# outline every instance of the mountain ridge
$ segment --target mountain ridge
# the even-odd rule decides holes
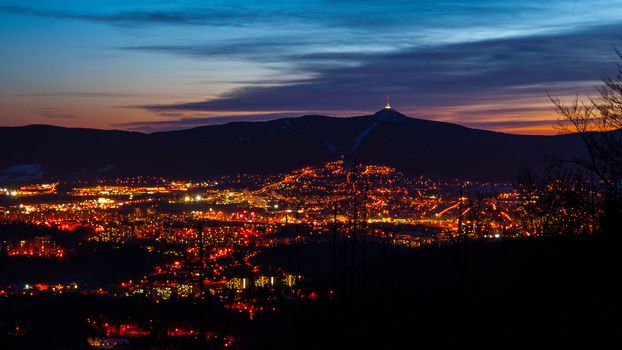
[[[277,173],[342,158],[393,166],[408,173],[443,178],[458,178],[488,180],[513,180],[521,167],[528,166],[543,170],[548,157],[566,158],[583,154],[583,146],[577,134],[547,136],[510,134],[470,128],[461,125],[409,117],[393,109],[383,109],[373,114],[346,118],[317,115],[310,115],[259,122],[232,122],[180,130],[156,132],[148,134],[134,131],[69,128],[38,124],[19,127],[0,127],[0,149],[8,150],[0,160],[0,182],[9,182],[16,178],[11,170],[22,165],[38,165],[41,170],[40,179],[110,177],[121,176],[149,175],[179,178],[198,178],[236,173]]]

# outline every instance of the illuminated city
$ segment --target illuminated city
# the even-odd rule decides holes
[[[607,348],[618,342],[617,312],[620,240],[622,231],[622,1],[372,1],[210,1],[0,0],[0,267],[0,350],[410,349],[415,348]]]
[[[142,177],[93,182],[38,184],[4,189],[1,223],[9,232],[20,227],[29,227],[27,235],[1,241],[0,251],[6,256],[71,262],[73,258],[103,250],[132,248],[151,262],[144,267],[144,274],[117,278],[105,283],[90,281],[85,275],[75,279],[49,277],[2,284],[0,291],[2,296],[28,296],[73,294],[138,299],[157,304],[173,300],[187,300],[195,303],[207,299],[250,320],[259,314],[275,312],[283,305],[303,300],[339,298],[339,286],[318,287],[303,274],[296,262],[279,266],[263,255],[267,252],[289,247],[332,245],[335,269],[348,268],[366,260],[366,247],[388,246],[392,251],[419,249],[428,246],[452,245],[462,240],[509,240],[545,235],[527,214],[540,195],[510,184],[463,181],[436,181],[422,177],[409,177],[389,166],[352,163],[337,160],[318,166],[301,168],[285,174],[223,176],[198,182]],[[95,336],[88,338],[89,344],[99,348],[116,339],[148,337],[153,331],[152,320],[120,318],[101,313],[88,315],[87,322]],[[196,339],[207,331],[209,342],[224,347],[234,346],[236,335],[201,329],[197,323],[159,321],[168,338]],[[576,229],[591,231],[590,222],[581,222]],[[579,207],[575,212],[564,213],[566,217],[583,217]],[[16,333],[21,322],[15,319]]]

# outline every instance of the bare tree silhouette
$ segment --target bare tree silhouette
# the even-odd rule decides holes
[[[587,159],[575,159],[569,160],[587,170],[598,179],[598,185],[603,196],[602,201],[602,220],[601,225],[603,232],[618,232],[622,227],[622,62],[616,62],[618,69],[616,73],[603,79],[603,85],[596,88],[596,95],[581,98],[578,93],[574,101],[565,102],[557,97],[549,96],[559,117],[558,123],[561,131],[578,134],[584,142],[589,155]],[[617,49],[613,49],[621,61],[622,59],[622,52]]]

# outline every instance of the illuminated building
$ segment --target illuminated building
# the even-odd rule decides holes
[[[230,279],[230,280],[226,282],[226,286],[228,289],[241,290],[247,289],[250,285],[249,284],[249,278],[244,278],[234,277]]]

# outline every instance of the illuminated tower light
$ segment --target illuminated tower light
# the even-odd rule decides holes
[[[390,100],[390,96],[386,96],[386,103],[384,108],[387,109],[391,109]]]

